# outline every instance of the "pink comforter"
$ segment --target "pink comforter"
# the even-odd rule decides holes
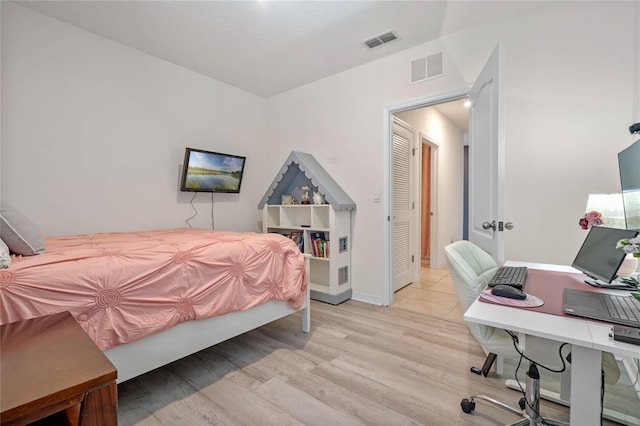
[[[293,241],[277,234],[237,233],[186,228],[173,230],[130,233],[108,233],[46,238],[46,254],[27,257],[12,257],[11,268],[0,270],[0,323],[3,324],[68,310],[102,350],[133,341],[185,321],[210,317],[255,306],[273,299],[286,300],[296,309],[304,303],[304,292],[308,283],[303,256]]]

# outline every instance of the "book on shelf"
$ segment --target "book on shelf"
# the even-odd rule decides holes
[[[286,237],[292,240],[298,247],[300,251],[304,253],[304,239],[303,232],[301,231],[284,232],[280,231],[271,231],[269,232],[276,233],[277,233]]]
[[[304,241],[303,232],[301,231],[292,231],[292,232],[288,234],[288,237],[294,241],[297,245],[301,252],[304,252]]]
[[[312,232],[309,236],[310,238],[312,255],[315,257],[325,258],[329,258],[329,240],[327,240],[324,232]]]

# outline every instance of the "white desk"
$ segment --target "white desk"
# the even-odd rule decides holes
[[[599,425],[601,409],[600,393],[601,350],[624,356],[640,358],[640,346],[614,341],[609,335],[612,326],[580,318],[555,315],[483,302],[476,300],[464,314],[465,321],[506,329],[522,333],[546,338],[557,341],[571,343],[573,347],[572,352],[571,377],[570,420],[571,425]],[[567,266],[514,262],[506,262],[512,266],[523,265],[533,269],[538,269],[578,273],[580,272]]]

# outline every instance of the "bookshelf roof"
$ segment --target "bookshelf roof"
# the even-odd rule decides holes
[[[332,205],[334,210],[355,210],[357,206],[354,202],[317,161],[311,154],[296,151],[292,151],[258,205],[258,209],[262,209],[265,204],[281,204],[281,196],[285,194],[294,196],[300,202],[302,194],[302,186],[308,185],[311,189],[310,198],[315,190],[323,195],[326,202]]]

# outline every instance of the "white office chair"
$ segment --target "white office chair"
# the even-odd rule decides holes
[[[491,256],[479,247],[468,241],[457,241],[445,247],[445,254],[454,284],[462,308],[465,312],[479,295],[497,270],[498,266]],[[512,337],[503,329],[472,323],[467,323],[471,333],[488,355],[482,369],[471,368],[475,373],[487,375],[493,363],[497,360],[497,373],[502,374],[502,357],[519,359],[520,355],[515,349]],[[559,356],[561,343],[533,336],[525,336],[525,355],[539,364],[555,369],[559,369],[563,366]],[[530,418],[538,418],[538,396],[533,388],[526,398],[532,400],[526,405],[523,397],[520,402],[520,411],[501,402],[483,395],[476,395],[462,401],[462,409],[469,414],[475,407],[475,399],[485,400],[524,417],[523,424],[528,424]],[[606,384],[612,384],[618,381],[620,372],[613,355],[609,353],[602,353]],[[570,345],[565,345],[562,350],[565,360],[571,349]],[[563,373],[564,389],[567,392],[568,373]],[[548,424],[559,423],[545,418],[544,422]],[[526,385],[538,385],[537,381]]]

